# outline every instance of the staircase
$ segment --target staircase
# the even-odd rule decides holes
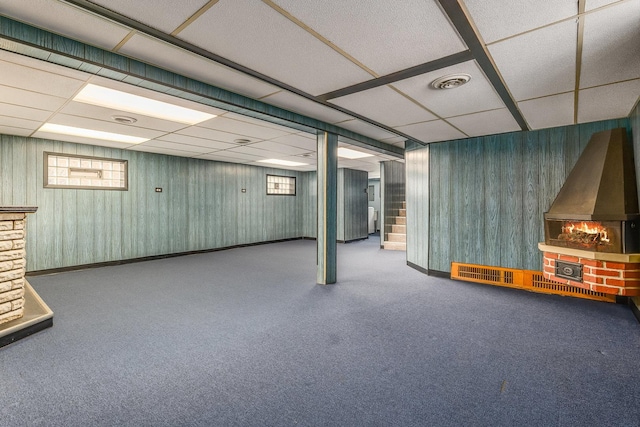
[[[398,216],[393,217],[391,226],[392,230],[390,233],[386,233],[387,239],[384,241],[383,246],[385,250],[391,250],[406,251],[406,202],[402,201],[402,208],[398,209]]]

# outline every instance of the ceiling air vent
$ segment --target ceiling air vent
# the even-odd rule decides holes
[[[251,142],[251,140],[244,138],[238,138],[240,139],[236,139],[232,142],[239,144],[246,144]]]
[[[470,81],[471,76],[467,74],[453,74],[438,78],[431,83],[432,87],[436,89],[453,89],[463,85]]]

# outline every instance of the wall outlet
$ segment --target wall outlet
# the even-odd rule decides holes
[[[164,191],[163,190],[161,187],[156,187],[155,190],[156,193],[160,193]]]

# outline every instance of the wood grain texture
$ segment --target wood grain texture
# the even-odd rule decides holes
[[[543,213],[547,211],[583,149],[594,132],[619,127],[640,127],[637,109],[630,119],[611,120],[528,132],[519,132],[431,144],[429,148],[429,198],[416,197],[417,203],[429,204],[428,263],[428,269],[448,272],[452,261],[534,270],[541,269],[541,257],[536,244],[544,239]],[[413,153],[409,150],[407,159],[412,168],[409,174],[414,175]],[[408,218],[408,232],[412,234],[417,230]],[[633,138],[637,150],[640,146],[635,129]],[[408,242],[417,241],[417,236],[407,236]],[[408,244],[408,252],[419,253]],[[414,206],[407,210],[411,217]]]
[[[338,234],[338,240],[347,241],[366,238],[368,237],[367,217],[368,200],[366,190],[368,182],[368,172],[350,169],[341,169],[343,178],[342,187],[342,192],[340,189],[340,181],[338,192],[338,207],[341,203],[343,207],[342,219],[338,218],[342,222],[343,238]],[[342,193],[342,202],[339,194]],[[340,224],[338,224],[338,230],[340,230]]]
[[[28,271],[40,270],[229,246],[302,236],[304,190],[296,196],[266,196],[266,173],[294,176],[299,184],[306,173],[192,159],[14,136],[0,135],[0,205],[30,204],[38,207],[38,211],[29,217],[27,244],[30,249],[27,254]],[[129,191],[110,191],[75,189],[52,189],[43,187],[43,151],[122,159],[129,161]],[[155,193],[156,186],[164,189],[162,193]]]

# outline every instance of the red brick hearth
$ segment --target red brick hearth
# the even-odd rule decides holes
[[[564,284],[606,294],[625,296],[640,296],[640,255],[636,254],[623,255],[619,254],[607,254],[561,248],[540,244],[540,248],[544,254],[543,270],[544,278]],[[558,261],[571,263],[576,266],[582,265],[582,281],[574,280],[556,276],[556,266]]]

